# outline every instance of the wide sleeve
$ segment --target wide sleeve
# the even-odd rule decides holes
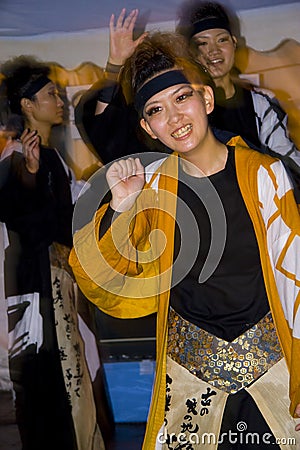
[[[272,283],[267,283],[270,294],[272,309],[280,340],[291,373],[290,384],[291,414],[294,415],[295,406],[300,403],[300,311],[300,215],[293,194],[291,183],[281,161],[274,161],[269,168],[261,166],[258,173],[258,194],[260,201],[260,210],[266,230],[266,243],[271,269],[275,280],[276,292],[272,289]],[[278,296],[281,301],[276,301]]]
[[[300,402],[300,368],[299,364],[300,346],[300,244],[300,219],[298,206],[295,200],[290,179],[282,162],[267,155],[263,155],[244,146],[239,140],[236,144],[236,166],[238,180],[242,195],[253,224],[258,242],[262,267],[266,290],[279,339],[290,373],[290,384],[289,388],[290,400],[290,414],[294,415],[296,405]]]
[[[150,210],[137,212],[136,206],[129,211],[121,214],[116,218],[100,240],[99,238],[100,224],[106,212],[108,205],[103,205],[96,214],[93,221],[74,234],[74,245],[70,255],[69,261],[78,284],[85,296],[105,313],[122,318],[131,318],[140,317],[157,312],[157,288],[159,281],[158,260],[153,253],[150,239],[151,225],[152,219]]]
[[[20,234],[26,242],[28,246],[38,247],[42,241],[49,245],[52,241],[55,235],[57,227],[57,220],[53,196],[48,185],[48,169],[42,163],[37,174],[32,174],[28,172],[25,166],[25,162],[22,154],[14,152],[11,156],[0,162],[1,172],[4,176],[0,188],[0,220],[6,223],[8,229],[12,230]]]
[[[268,95],[261,92],[253,92],[253,100],[258,126],[259,137],[263,147],[272,156],[279,157],[288,168],[295,182],[295,185],[300,186],[300,152],[290,137],[287,124],[288,119],[287,115],[280,105],[276,98],[272,98]]]

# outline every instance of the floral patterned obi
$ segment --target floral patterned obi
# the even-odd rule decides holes
[[[230,393],[235,393],[252,383],[267,371],[283,357],[271,312],[267,314],[256,324],[231,342],[219,338],[184,319],[170,307],[169,318],[169,325],[167,354],[176,362],[187,369],[192,374],[215,387]]]

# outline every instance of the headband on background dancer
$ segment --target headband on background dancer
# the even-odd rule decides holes
[[[8,98],[7,99],[7,107],[9,112],[12,113],[22,115],[20,103],[22,98],[26,98],[31,100],[35,94],[41,90],[45,85],[52,81],[44,74],[40,74],[40,75],[30,78],[24,85],[20,87],[15,89],[7,94]],[[4,81],[5,84],[5,78]]]
[[[223,29],[227,30],[230,34],[232,34],[230,24],[227,18],[223,17],[224,18],[218,17],[211,17],[207,18],[204,18],[199,20],[192,24],[190,28],[189,37],[190,39],[197,34],[203,31],[205,31],[211,29]]]
[[[48,77],[44,75],[40,75],[35,79],[30,79],[30,81],[24,85],[22,89],[20,89],[20,97],[22,97],[30,99],[40,90],[47,84],[51,82],[51,81]]]
[[[159,75],[151,79],[147,82],[139,89],[135,95],[134,105],[141,117],[143,114],[143,110],[146,103],[149,99],[158,93],[172,86],[179,84],[191,84],[191,82],[189,81],[181,70],[170,70]]]

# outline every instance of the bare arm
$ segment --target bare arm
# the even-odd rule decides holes
[[[113,13],[110,19],[109,26],[110,33],[109,38],[109,56],[106,68],[106,76],[113,81],[117,82],[118,75],[121,68],[124,64],[127,58],[131,56],[135,49],[148,33],[143,33],[138,39],[134,40],[133,35],[134,29],[138,15],[138,9],[133,9],[126,18],[126,10],[124,7],[116,20]],[[95,114],[101,114],[109,103],[109,101],[102,100],[97,102]]]

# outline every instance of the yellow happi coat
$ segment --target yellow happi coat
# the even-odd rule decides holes
[[[157,346],[156,375],[143,449],[154,450],[158,433],[164,421],[165,407],[166,372],[166,350],[167,346],[169,298],[172,274],[178,179],[178,155],[174,154],[151,164],[146,171],[146,183],[134,206],[130,211],[121,213],[99,242],[99,225],[108,205],[102,206],[95,216],[94,220],[74,235],[74,246],[69,260],[80,288],[89,300],[106,313],[119,318],[136,318],[157,312]],[[276,159],[249,149],[241,138],[236,137],[227,143],[235,146],[235,158],[238,183],[255,231],[258,243],[264,279],[271,310],[290,374],[290,414],[294,416],[295,407],[300,401],[300,241],[300,216],[294,197],[290,181],[280,161]]]

